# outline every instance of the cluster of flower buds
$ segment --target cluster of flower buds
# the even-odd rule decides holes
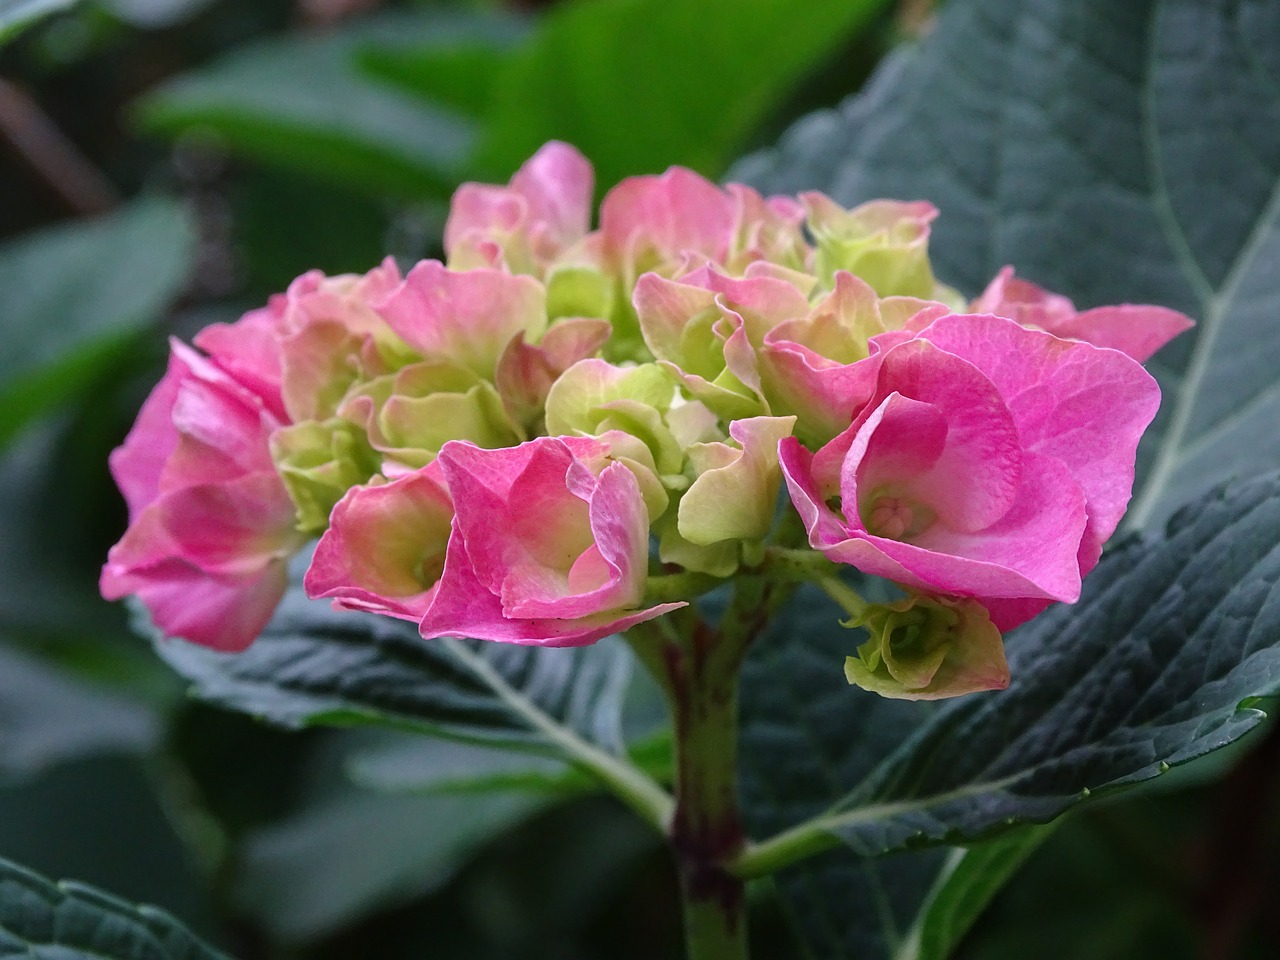
[[[650,575],[689,572],[722,579],[761,562],[769,545],[813,552],[900,585],[904,599],[862,611],[856,622],[872,635],[846,667],[850,680],[890,696],[941,697],[1007,684],[1000,634],[1055,602],[1073,602],[1130,498],[1137,442],[1158,408],[1159,388],[1139,364],[1190,321],[1163,307],[1124,306],[1085,310],[1003,271],[972,305],[934,279],[927,253],[932,205],[877,200],[848,211],[821,194],[767,198],[737,183],[722,188],[683,168],[626,180],[604,196],[597,230],[591,228],[592,168],[571,146],[548,143],[504,187],[468,184],[456,191],[445,233],[446,262],[422,261],[403,276],[391,259],[362,276],[303,275],[264,308],[200,332],[193,349],[175,341],[169,368],[110,464],[130,508],[130,528],[110,553],[101,581],[106,597],[136,594],[165,632],[227,651],[245,648],[264,627],[285,588],[287,559],[318,536],[304,585],[310,597],[417,622],[424,637],[455,636],[540,645],[584,645],[681,606],[693,597],[651,597]],[[800,523],[775,523],[784,483]]]

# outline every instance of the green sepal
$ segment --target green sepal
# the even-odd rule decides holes
[[[298,531],[309,535],[318,534],[327,529],[332,508],[351,487],[364,483],[378,470],[379,460],[363,431],[348,421],[332,417],[324,421],[307,421],[280,428],[272,434],[270,441],[273,460],[296,509]]]

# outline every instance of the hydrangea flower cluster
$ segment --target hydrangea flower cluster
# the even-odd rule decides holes
[[[1007,685],[1000,634],[1055,602],[1073,602],[1130,498],[1136,445],[1159,405],[1159,388],[1139,364],[1191,322],[1163,307],[1123,306],[1084,310],[1003,270],[972,304],[935,280],[927,254],[932,205],[878,200],[847,210],[821,194],[766,198],[744,185],[717,186],[685,168],[626,180],[607,194],[591,231],[592,168],[571,146],[548,143],[504,186],[466,184],[456,192],[444,235],[447,262],[421,261],[403,276],[391,258],[363,276],[303,275],[264,308],[199,332],[192,348],[174,341],[169,368],[110,464],[130,509],[130,528],[109,554],[100,585],[109,599],[135,593],[165,632],[226,651],[243,650],[265,626],[285,588],[287,559],[318,536],[304,586],[312,598],[416,622],[425,638],[453,636],[549,646],[586,644],[684,605],[693,597],[653,599],[650,576],[683,571],[719,579],[766,564],[769,550],[806,551],[899,584],[903,599],[856,612],[871,637],[845,665],[850,681],[890,696],[932,698]],[[779,492],[785,488],[799,522],[777,521]]]

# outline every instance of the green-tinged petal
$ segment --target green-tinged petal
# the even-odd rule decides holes
[[[674,384],[657,365],[619,366],[597,359],[587,359],[575,364],[563,373],[548,393],[546,419],[548,434],[554,436],[582,434],[587,435],[594,433],[602,416],[599,410],[616,400],[628,400],[665,412],[669,407],[675,394]]]
[[[731,539],[707,546],[693,544],[680,535],[676,513],[668,513],[655,528],[659,538],[659,558],[663,563],[676,564],[687,570],[722,578],[731,577],[739,567],[739,542]]]
[[[808,224],[817,244],[815,265],[818,277],[830,286],[837,271],[846,270],[870,284],[880,296],[904,295],[928,299],[935,295],[935,283],[928,257],[929,224],[938,211],[926,202],[908,203],[885,200],[872,201],[848,211],[821,193],[808,193],[801,196],[808,213]]]
[[[579,317],[610,318],[615,311],[616,285],[612,278],[600,270],[590,266],[571,264],[553,268],[546,279],[547,295],[547,315],[550,320],[567,317]]]
[[[463,367],[450,363],[422,362],[360,385],[349,393],[341,405],[338,415],[365,428],[371,448],[407,467],[422,467],[433,460],[442,445],[449,440],[466,440],[483,447],[494,448],[518,443],[525,438],[508,413],[495,387]]]
[[[777,450],[779,441],[792,433],[796,417],[757,417],[731,423],[730,433],[738,448],[722,443],[704,444],[690,449],[690,458],[699,475],[681,500],[678,512],[678,529],[681,536],[692,544],[706,546],[724,541],[760,539],[767,535],[773,522],[781,479]]]
[[[351,487],[365,482],[378,470],[378,459],[362,430],[348,421],[331,418],[322,422],[309,421],[284,427],[274,432],[270,439],[272,455],[285,486],[296,507],[298,531],[308,534],[320,533],[327,528],[333,507]]]

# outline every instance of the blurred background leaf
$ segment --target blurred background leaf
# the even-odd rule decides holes
[[[5,333],[0,346],[0,447],[34,417],[88,387],[101,372],[133,344],[139,331],[154,323],[180,293],[192,267],[193,235],[180,206],[171,199],[151,196],[98,220],[57,227],[0,246],[0,289],[4,290]]]
[[[79,0],[0,0],[0,44],[15,35],[21,30],[43,17],[74,5]]]

